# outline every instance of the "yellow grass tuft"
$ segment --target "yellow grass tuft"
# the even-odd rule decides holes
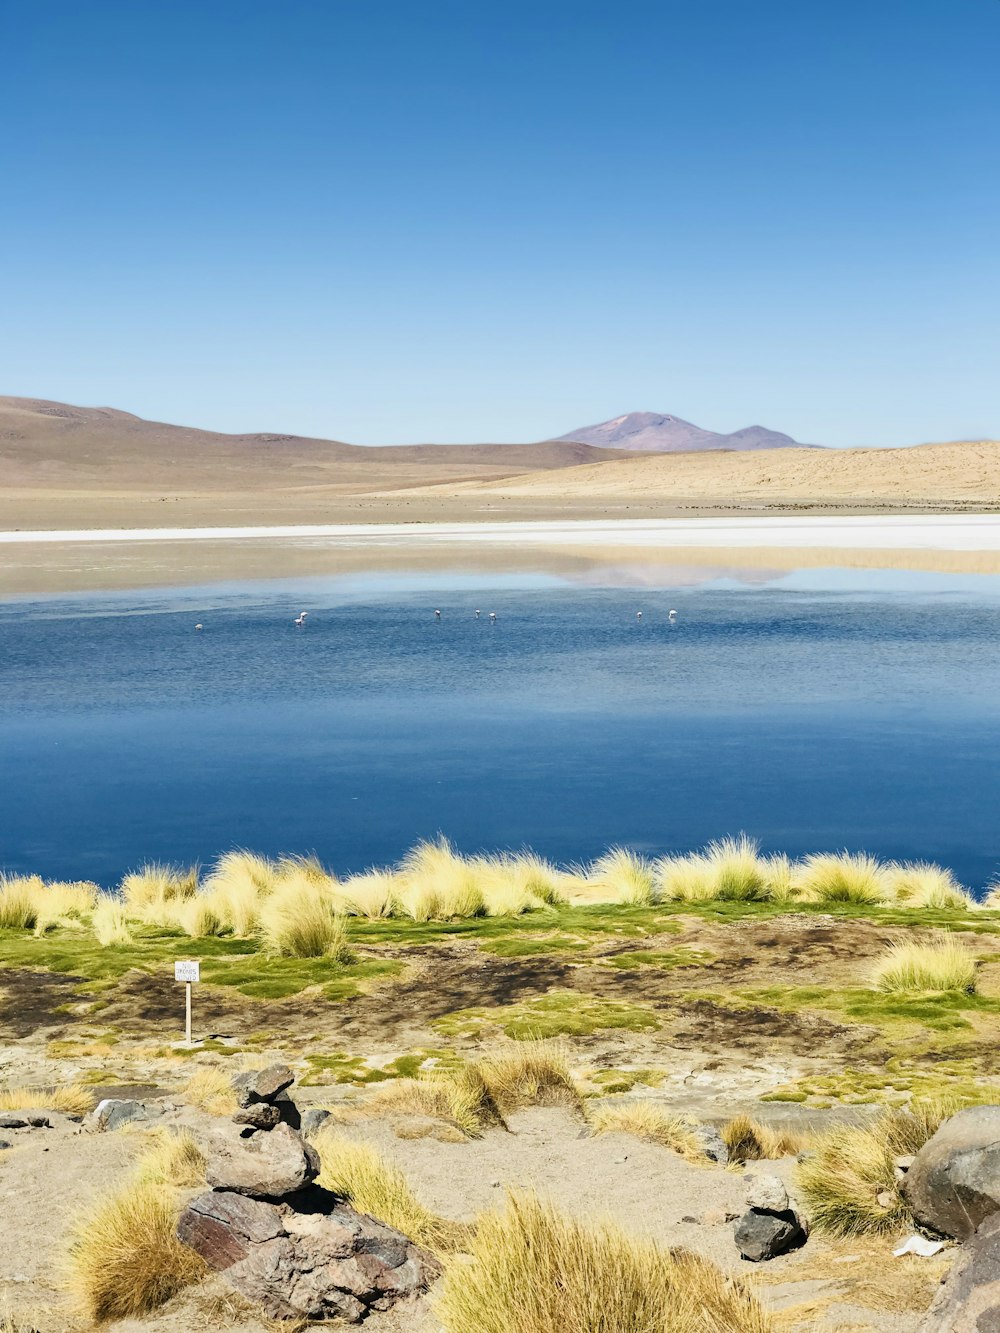
[[[0,876],[0,929],[34,929],[38,918],[38,898],[44,891],[44,885],[40,876]]]
[[[833,854],[822,853],[807,856],[797,868],[796,885],[807,900],[872,905],[887,902],[892,895],[884,867],[874,858],[863,853],[855,854],[844,852]]]
[[[123,946],[131,944],[133,937],[127,921],[125,905],[120,901],[108,895],[102,895],[91,915],[91,925],[100,947]]]
[[[198,890],[198,867],[184,869],[151,862],[124,877],[119,889],[129,919],[140,920],[149,925],[170,926],[176,923],[178,909],[182,903],[194,897]]]
[[[331,892],[306,873],[289,875],[281,880],[262,906],[260,919],[264,947],[273,955],[304,958],[325,956],[342,963],[351,961],[352,956],[347,943],[346,918],[337,911]]]
[[[889,948],[876,965],[872,973],[872,984],[879,990],[890,993],[911,992],[940,992],[957,991],[971,993],[976,989],[976,961],[958,938],[942,931],[924,942],[901,940]]]
[[[893,1162],[896,1156],[915,1154],[958,1106],[948,1101],[915,1102],[910,1108],[889,1110],[870,1126],[856,1127],[839,1126],[815,1138],[808,1156],[796,1166],[796,1179],[812,1223],[817,1230],[840,1236],[889,1234],[910,1221],[910,1214],[898,1191]],[[879,1203],[879,1196],[889,1195],[889,1203]]]
[[[561,1043],[544,1040],[507,1041],[494,1047],[478,1063],[478,1069],[496,1107],[503,1116],[522,1107],[540,1105],[564,1105],[578,1110],[582,1108],[582,1100],[570,1070],[567,1050]]]
[[[67,1265],[69,1290],[82,1313],[98,1323],[144,1315],[163,1304],[185,1286],[201,1277],[207,1270],[203,1260],[176,1238],[177,1210],[168,1192],[148,1181],[139,1181],[103,1198],[76,1219],[71,1231]]]
[[[727,1277],[710,1262],[688,1252],[667,1253],[646,1240],[635,1239],[610,1224],[586,1225],[530,1195],[510,1194],[504,1210],[479,1217],[468,1262],[448,1265],[434,1307],[446,1333],[627,1333],[772,1333],[771,1320],[744,1281]]]
[[[342,909],[348,914],[371,919],[379,919],[391,917],[399,912],[397,896],[401,886],[398,878],[393,872],[385,870],[372,870],[361,875],[353,876],[341,884],[339,898]]]
[[[136,1163],[135,1179],[143,1182],[180,1188],[192,1188],[202,1185],[205,1180],[206,1159],[191,1133],[183,1129],[175,1130],[163,1128],[147,1131],[150,1141],[149,1146]]]
[[[704,854],[713,883],[715,898],[725,901],[758,901],[768,897],[767,864],[760,856],[758,844],[742,834],[735,838],[728,838],[709,844]]]
[[[36,896],[36,918],[33,932],[39,937],[57,926],[80,928],[98,903],[100,891],[97,885],[87,882],[53,882],[45,884],[43,891]]]
[[[437,1252],[453,1250],[466,1236],[467,1228],[436,1215],[418,1200],[401,1171],[385,1160],[375,1148],[324,1128],[319,1131],[312,1142],[321,1159],[321,1171],[317,1181],[322,1187],[346,1198],[360,1211],[388,1224],[427,1249]]]
[[[639,1099],[632,1101],[598,1106],[589,1117],[592,1134],[624,1133],[665,1147],[692,1161],[706,1161],[694,1133],[695,1125],[688,1118],[670,1112],[650,1100]]]
[[[400,867],[401,886],[399,900],[405,914],[418,921],[434,918],[465,918],[484,915],[485,906],[473,864],[456,852],[445,838],[433,842],[421,842],[404,857]]]
[[[237,1109],[237,1100],[230,1076],[221,1069],[214,1066],[206,1066],[196,1070],[182,1090],[183,1094],[191,1104],[213,1115],[225,1115],[234,1113]]]
[[[919,862],[915,863],[889,863],[883,870],[889,895],[900,905],[919,908],[968,910],[975,906],[972,898],[958,882],[951,871],[930,863]]]
[[[383,1110],[393,1114],[429,1116],[453,1124],[467,1136],[477,1137],[489,1126],[505,1127],[503,1116],[484,1077],[476,1064],[466,1064],[453,1069],[428,1071],[417,1078],[395,1080],[378,1086],[369,1104],[376,1110]]]
[[[659,897],[654,867],[644,858],[627,848],[614,847],[592,864],[588,876],[594,887],[593,901],[604,901],[629,905],[649,905],[655,903]]]
[[[772,1160],[801,1152],[808,1141],[808,1136],[804,1134],[774,1129],[745,1114],[739,1114],[728,1121],[720,1131],[729,1153],[730,1161],[737,1164],[758,1160]]]
[[[67,1084],[56,1088],[33,1088],[17,1085],[0,1088],[0,1111],[39,1110],[51,1110],[70,1115],[84,1115],[94,1108],[94,1095],[92,1090],[80,1084]]]

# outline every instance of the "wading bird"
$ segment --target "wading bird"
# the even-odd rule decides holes
[[[436,619],[440,619],[441,617],[441,611],[437,608],[434,613]]]
[[[196,631],[202,631],[204,626],[200,623],[196,623],[194,627]]]
[[[677,613],[675,609],[671,609],[668,614],[668,620],[672,622],[677,620]]]
[[[489,614],[489,618],[491,622],[495,623],[497,619],[496,613],[491,611]]]
[[[309,612],[302,611],[299,616],[295,619],[294,623],[296,626],[303,627],[307,616]]]

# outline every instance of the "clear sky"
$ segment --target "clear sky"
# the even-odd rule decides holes
[[[1000,0],[302,0],[0,0],[0,392],[119,407],[147,416],[225,430],[284,430],[363,442],[532,440],[632,410],[666,411],[722,431],[760,422],[809,441],[841,445],[1000,435]]]

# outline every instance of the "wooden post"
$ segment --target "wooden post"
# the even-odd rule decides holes
[[[185,1033],[185,1044],[189,1049],[192,1045],[192,984],[189,980],[186,984],[186,1010]]]

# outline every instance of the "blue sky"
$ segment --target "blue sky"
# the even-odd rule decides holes
[[[668,411],[721,431],[761,422],[806,440],[845,446],[1000,434],[1000,0],[758,0],[564,0],[88,0],[5,0],[0,7],[0,392],[119,407],[152,417],[227,430],[285,430],[364,442],[531,440],[632,410]]]

